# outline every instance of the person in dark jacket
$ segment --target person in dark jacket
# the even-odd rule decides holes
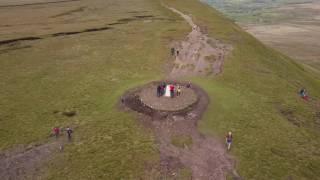
[[[68,140],[71,140],[73,131],[70,127],[67,127],[66,130],[68,136]]]
[[[175,48],[171,48],[171,56],[174,56],[175,54]]]
[[[158,97],[162,96],[162,89],[161,85],[158,85],[157,88],[157,95]]]

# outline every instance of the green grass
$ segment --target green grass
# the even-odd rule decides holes
[[[233,45],[234,50],[225,63],[223,74],[213,79],[205,78],[196,78],[192,81],[197,83],[209,93],[211,103],[199,129],[206,133],[218,135],[222,138],[225,133],[230,130],[234,132],[235,141],[232,152],[237,158],[237,165],[240,175],[248,179],[284,179],[290,177],[297,179],[314,179],[319,176],[320,160],[320,154],[316,151],[320,148],[319,137],[319,126],[316,122],[315,113],[320,110],[313,103],[306,103],[297,96],[297,91],[302,87],[307,87],[312,97],[319,100],[319,92],[320,86],[319,79],[313,74],[294,62],[289,58],[263,45],[251,36],[241,30],[235,25],[215,11],[193,0],[183,1],[167,1],[167,3],[188,14],[192,14],[198,24],[204,24],[208,27],[210,35]],[[293,110],[293,115],[299,123],[299,127],[288,121],[287,117],[279,112],[283,109]]]
[[[177,178],[179,180],[192,180],[192,173],[190,169],[184,168],[182,169],[180,169],[179,174]]]
[[[117,106],[119,97],[127,90],[150,81],[164,78],[164,70],[170,51],[169,44],[170,40],[183,38],[191,29],[179,16],[162,7],[159,1],[137,0],[121,0],[105,11],[103,4],[93,3],[93,9],[100,13],[99,18],[106,16],[111,23],[118,18],[131,16],[127,11],[148,10],[144,13],[173,20],[155,20],[151,22],[135,21],[125,25],[120,25],[109,31],[90,33],[60,38],[51,38],[31,43],[33,47],[0,55],[0,75],[1,79],[0,98],[0,150],[7,149],[19,144],[26,144],[39,141],[45,142],[52,127],[56,125],[64,126],[71,124],[77,127],[74,133],[75,142],[67,146],[64,154],[58,154],[50,164],[46,175],[46,179],[138,179],[143,176],[146,162],[158,162],[158,151],[151,133],[140,127],[132,113],[123,113]],[[319,111],[313,104],[302,101],[297,95],[298,88],[305,87],[313,98],[319,99],[320,80],[315,75],[281,54],[263,45],[251,36],[244,32],[232,22],[213,9],[195,0],[163,0],[162,2],[194,17],[195,22],[208,27],[209,35],[232,45],[234,49],[226,61],[223,74],[213,78],[194,78],[193,82],[200,85],[208,92],[211,102],[200,126],[202,132],[223,138],[227,131],[232,130],[234,134],[234,144],[231,152],[237,160],[237,171],[246,179],[284,179],[290,176],[296,179],[315,179],[319,177],[320,161],[319,125],[316,121],[315,112]],[[300,127],[296,126],[280,113],[281,109],[293,111],[293,116],[299,121]],[[78,111],[77,117],[69,118],[53,114],[57,110],[61,111],[71,109]]]
[[[117,19],[134,16],[127,11],[147,10],[152,12],[144,12],[143,15],[153,15],[164,20],[155,20],[151,22],[133,21],[127,24],[119,25],[108,31],[88,33],[60,38],[50,38],[31,43],[32,48],[14,51],[0,55],[0,75],[1,79],[0,98],[0,150],[11,148],[18,144],[28,144],[32,142],[45,142],[53,127],[71,125],[77,127],[74,132],[75,143],[65,148],[65,153],[55,157],[48,170],[47,179],[129,179],[142,176],[145,162],[156,160],[158,155],[152,135],[141,128],[132,114],[122,112],[117,106],[120,97],[126,90],[153,80],[163,78],[162,72],[170,52],[168,45],[171,39],[185,37],[180,32],[189,29],[183,21],[174,22],[165,19],[171,18],[175,20],[179,16],[173,16],[171,12],[161,7],[158,1],[136,0],[134,1],[118,1],[110,8],[108,3],[97,6],[94,2],[90,8],[99,13],[99,18],[108,17],[103,24],[115,22]],[[69,109],[77,111],[77,116],[70,118],[54,114],[55,110],[62,111]],[[109,11],[102,11],[105,7]]]
[[[191,137],[190,136],[186,136],[179,135],[177,136],[172,137],[171,142],[174,146],[181,148],[189,147],[193,145],[192,144],[193,142]]]

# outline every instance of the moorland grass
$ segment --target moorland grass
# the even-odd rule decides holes
[[[103,6],[102,1],[95,0],[92,9],[99,13],[100,18],[108,16],[107,20],[113,21],[112,16],[119,18],[130,16],[129,11],[141,10],[143,15],[153,14],[161,19],[149,21],[136,21],[117,26],[111,30],[58,38],[50,38],[32,43],[32,48],[0,54],[1,91],[0,96],[0,150],[8,149],[20,144],[41,141],[45,142],[52,127],[57,126],[75,125],[74,142],[66,147],[63,154],[56,155],[51,162],[44,177],[48,179],[137,179],[143,176],[146,162],[158,162],[158,149],[151,134],[139,126],[133,113],[125,113],[119,109],[117,105],[122,94],[130,88],[165,77],[164,64],[168,62],[170,40],[183,38],[190,30],[190,28],[180,17],[160,5],[164,3],[192,16],[197,24],[207,26],[210,36],[232,45],[234,49],[225,62],[223,73],[216,77],[192,78],[193,82],[199,85],[207,91],[211,102],[199,128],[203,133],[212,134],[222,139],[228,130],[234,131],[234,143],[231,152],[237,161],[237,171],[246,179],[282,179],[290,177],[297,179],[314,179],[319,177],[320,161],[319,146],[319,127],[314,112],[319,111],[313,104],[302,101],[297,95],[299,88],[306,87],[313,98],[319,98],[320,81],[317,77],[287,57],[263,45],[232,22],[213,9],[195,0],[165,0],[161,1],[139,0],[122,0],[112,4],[112,8]],[[77,116],[70,118],[57,115],[54,111],[62,111],[68,109],[77,110]],[[299,123],[294,125],[280,110],[292,110],[292,115]],[[107,7],[109,11],[102,11]]]
[[[170,51],[169,44],[171,39],[185,37],[181,32],[187,32],[190,28],[177,16],[173,16],[169,10],[164,10],[158,1],[137,0],[133,1],[117,1],[112,4],[97,0],[92,2],[92,6],[88,8],[101,21],[105,16],[107,20],[103,24],[116,22],[120,18],[129,18],[135,15],[133,11],[141,11],[138,15],[152,15],[159,19],[133,21],[126,24],[116,25],[111,29],[106,31],[87,33],[56,38],[48,38],[35,42],[22,42],[28,45],[32,45],[32,48],[8,52],[0,55],[0,73],[1,77],[0,110],[1,118],[0,135],[0,150],[11,149],[20,144],[27,145],[32,142],[46,142],[54,126],[64,127],[68,125],[74,127],[74,142],[66,146],[63,154],[59,154],[53,157],[46,174],[41,178],[56,179],[132,179],[140,176],[144,171],[146,161],[157,160],[158,152],[154,144],[152,135],[139,126],[134,115],[120,110],[117,105],[122,94],[129,89],[156,79],[163,79],[163,73]],[[73,117],[65,117],[54,111],[74,110],[78,113]]]
[[[312,102],[305,102],[298,97],[297,92],[301,87],[306,87],[314,100],[319,100],[320,92],[320,82],[316,75],[306,70],[300,65],[296,63],[289,58],[263,45],[254,38],[241,30],[229,20],[225,18],[218,12],[194,0],[181,1],[177,0],[170,1],[166,0],[168,4],[187,14],[192,14],[196,23],[205,25],[209,29],[209,33],[212,37],[217,38],[231,44],[235,48],[226,61],[223,74],[213,78],[196,78],[192,81],[197,83],[208,92],[211,102],[200,128],[204,132],[222,137],[230,130],[234,132],[235,141],[232,151],[237,160],[237,167],[241,176],[247,179],[282,179],[291,177],[295,179],[316,179],[319,175],[320,157],[317,151],[320,147],[319,136],[319,121],[315,115],[319,108]],[[292,117],[299,122],[295,124],[291,122],[292,118],[280,113],[283,109],[292,111]]]

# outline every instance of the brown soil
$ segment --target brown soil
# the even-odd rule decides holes
[[[186,168],[191,170],[193,179],[208,179],[217,180],[226,178],[226,174],[230,174],[235,178],[239,178],[234,169],[235,162],[232,159],[227,153],[223,143],[213,137],[205,136],[198,131],[197,126],[198,122],[201,118],[206,109],[209,102],[209,99],[207,95],[203,90],[193,84],[191,88],[197,96],[198,101],[188,108],[177,111],[162,111],[157,109],[153,109],[143,104],[139,96],[141,89],[130,91],[122,99],[123,104],[127,107],[142,114],[140,120],[144,126],[152,130],[159,145],[160,157],[160,167],[161,177],[178,178],[179,171]],[[192,141],[192,144],[187,146],[181,147],[172,144],[172,139],[175,137],[191,137]]]
[[[9,150],[0,153],[0,179],[4,180],[35,179],[40,177],[42,173],[42,169],[43,165],[49,161],[55,153],[63,150],[63,145],[67,142],[66,137],[60,137],[58,139],[52,138],[48,143],[42,144],[32,144],[25,147],[22,146]]]
[[[176,9],[168,7],[169,9],[178,14],[192,27],[192,30],[183,42],[176,42],[171,45],[180,53],[175,55],[174,67],[172,70],[170,76],[175,78],[183,76],[202,75],[216,75],[221,73],[222,71],[225,58],[232,49],[233,48],[229,45],[224,44],[215,39],[208,37],[204,30],[194,23],[191,17],[182,13]]]

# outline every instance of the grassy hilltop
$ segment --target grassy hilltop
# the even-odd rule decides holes
[[[1,40],[33,36],[41,36],[42,40],[21,42],[17,45],[28,48],[0,51],[0,78],[1,82],[0,97],[0,150],[12,148],[20,144],[28,144],[32,142],[45,142],[52,127],[56,125],[62,126],[71,124],[76,127],[74,143],[65,147],[65,153],[56,155],[49,165],[45,177],[49,179],[138,179],[145,176],[145,162],[157,162],[159,157],[153,136],[138,125],[134,114],[124,113],[117,108],[118,99],[128,89],[150,81],[163,78],[167,67],[170,41],[184,38],[191,29],[179,16],[163,7],[162,3],[191,15],[197,24],[207,27],[210,36],[233,46],[232,54],[226,60],[223,73],[215,77],[195,77],[191,80],[206,90],[210,97],[211,103],[199,127],[203,133],[216,135],[223,140],[225,131],[233,130],[235,142],[231,152],[237,160],[237,170],[244,179],[316,179],[320,176],[320,140],[320,108],[316,101],[320,101],[320,79],[289,58],[270,48],[263,45],[232,22],[210,7],[195,0],[124,0],[114,1],[93,0],[91,1],[77,1],[63,5],[57,4],[29,10],[23,9],[23,13],[45,14],[37,19],[37,23],[31,25],[37,30],[32,31],[22,28],[11,32],[10,28],[20,27],[18,20],[0,29]],[[66,36],[53,37],[48,35],[60,32],[79,31],[86,29],[107,26],[112,28],[104,31],[82,33]],[[305,87],[312,98],[312,102],[305,102],[298,97],[297,92],[301,87]],[[76,110],[78,115],[71,118],[58,115],[53,111]],[[1,12],[10,18],[11,8]],[[35,19],[27,16],[26,24]],[[56,8],[51,11],[40,8]],[[153,15],[151,19],[142,18]],[[122,24],[112,24],[118,21]]]

